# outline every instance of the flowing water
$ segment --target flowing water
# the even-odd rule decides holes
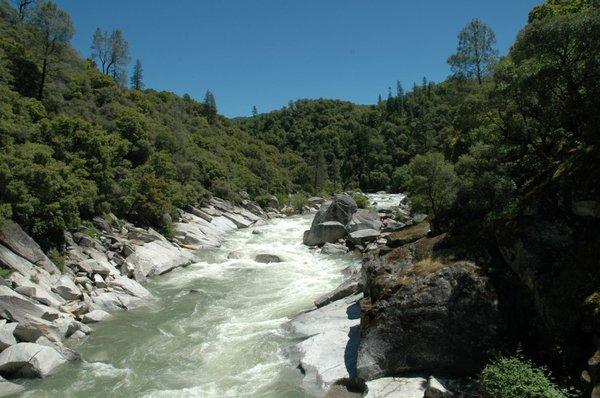
[[[45,380],[25,381],[26,397],[303,397],[306,393],[300,388],[301,374],[284,354],[295,341],[285,332],[284,324],[294,315],[311,307],[316,297],[335,288],[342,280],[341,269],[360,262],[350,254],[342,256],[325,256],[301,244],[302,232],[310,226],[312,215],[273,220],[261,227],[239,230],[229,235],[221,248],[199,252],[202,261],[151,280],[148,287],[156,298],[148,305],[139,309],[117,314],[111,319],[94,326],[94,334],[74,348],[82,354],[82,363],[66,365],[59,373]],[[260,264],[252,260],[259,253],[277,254],[284,259],[282,263]],[[233,250],[239,251],[244,258],[228,260],[227,256]],[[262,233],[253,235],[254,228]]]

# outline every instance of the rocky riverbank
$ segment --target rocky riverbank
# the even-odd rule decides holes
[[[93,324],[109,318],[112,312],[136,308],[152,299],[152,294],[143,286],[149,277],[162,274],[194,262],[197,250],[219,246],[225,234],[233,230],[261,224],[268,218],[282,216],[275,208],[268,215],[256,204],[246,199],[238,206],[214,197],[207,206],[182,212],[181,221],[174,223],[174,236],[170,240],[151,228],[144,229],[110,215],[94,218],[93,223],[72,234],[66,232],[63,264],[55,264],[41,249],[16,223],[5,223],[0,230],[0,265],[10,274],[0,280],[0,374],[6,377],[45,377],[53,374],[66,362],[79,360],[79,355],[69,347],[93,332]],[[19,391],[18,385],[2,380],[0,384],[0,392]]]
[[[416,397],[448,397],[459,396],[472,388],[460,376],[467,375],[485,363],[499,331],[497,303],[493,288],[479,272],[475,264],[459,261],[442,264],[434,260],[434,251],[444,243],[445,235],[429,237],[430,229],[423,215],[411,214],[410,205],[403,195],[392,196],[393,202],[383,206],[372,197],[372,209],[359,209],[351,195],[340,194],[324,204],[316,214],[310,229],[304,233],[304,243],[316,247],[324,253],[335,255],[352,252],[363,257],[362,268],[347,270],[347,279],[335,290],[315,300],[315,309],[299,315],[290,322],[290,330],[301,338],[291,354],[304,376],[304,387],[312,394],[319,396]]]

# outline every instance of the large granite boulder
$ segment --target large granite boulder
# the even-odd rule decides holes
[[[348,194],[343,193],[335,195],[331,201],[323,204],[315,215],[312,225],[313,226],[329,221],[335,221],[345,225],[351,221],[352,217],[357,211],[358,207],[354,199]]]
[[[363,267],[363,274],[366,279],[365,298],[361,303],[361,344],[358,359],[358,375],[366,380],[409,372],[438,372],[461,375],[477,373],[499,345],[501,337],[501,320],[495,291],[486,277],[482,276],[478,267],[468,262],[442,264],[429,258],[432,249],[442,237],[426,238],[395,250],[383,257],[366,263]]]
[[[377,212],[365,209],[360,209],[352,215],[351,219],[346,226],[349,233],[360,230],[369,229],[375,230],[379,231],[382,227],[382,223],[379,216]]]
[[[334,221],[326,221],[312,226],[310,230],[305,231],[303,237],[303,243],[309,246],[322,245],[326,243],[335,243],[340,239],[346,237],[347,233],[345,227],[342,223]]]
[[[25,233],[19,225],[11,221],[5,221],[0,229],[0,243],[8,248],[13,252],[21,257],[51,273],[59,273],[58,269],[43,252],[40,247],[30,236]]]
[[[328,242],[333,243],[347,235],[346,225],[351,221],[353,216],[357,212],[358,207],[354,199],[349,194],[339,194],[334,196],[332,200],[323,204],[315,215],[313,221],[309,230],[304,232],[303,243],[310,246],[321,245]]]
[[[32,343],[19,343],[5,349],[0,355],[0,374],[9,377],[26,377],[33,378],[38,377],[42,378],[50,375],[54,373],[63,365],[67,362],[65,358],[59,354],[56,350],[50,347]]]

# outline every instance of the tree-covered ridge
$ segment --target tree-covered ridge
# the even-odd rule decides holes
[[[129,90],[117,83],[118,74],[102,73],[92,61],[84,60],[66,43],[56,43],[42,88],[43,96],[39,96],[46,55],[46,36],[41,34],[32,19],[55,18],[43,12],[48,3],[40,3],[23,22],[9,3],[3,2],[0,8],[0,168],[0,208],[4,217],[12,217],[37,236],[53,239],[59,237],[62,230],[76,227],[81,221],[99,213],[111,211],[134,221],[166,228],[164,214],[177,218],[176,208],[201,202],[211,192],[232,198],[242,189],[255,196],[272,192],[289,192],[295,190],[293,169],[302,169],[303,160],[291,153],[281,154],[277,149],[248,134],[216,113],[209,104],[198,103],[187,96],[182,98],[170,93],[151,90]]]

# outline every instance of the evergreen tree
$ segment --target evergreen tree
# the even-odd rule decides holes
[[[396,94],[398,98],[402,98],[404,95],[404,90],[400,81],[398,80],[397,79],[396,86]]]
[[[204,99],[204,104],[206,109],[206,113],[209,120],[210,121],[214,121],[215,118],[217,114],[217,107],[215,98],[213,94],[210,90],[207,90]]]
[[[492,65],[498,60],[498,51],[495,47],[496,41],[495,35],[491,28],[478,20],[474,19],[466,26],[461,31],[458,36],[459,42],[456,54],[449,57],[447,61],[450,66],[455,76],[471,78],[476,77],[479,83],[482,84],[482,79],[490,73]]]
[[[252,116],[256,116],[258,115],[258,111],[256,106],[254,105],[252,108]]]
[[[138,59],[135,64],[134,67],[133,73],[131,77],[131,88],[135,90],[140,90],[144,88],[143,79],[143,70],[142,65],[140,60]]]

